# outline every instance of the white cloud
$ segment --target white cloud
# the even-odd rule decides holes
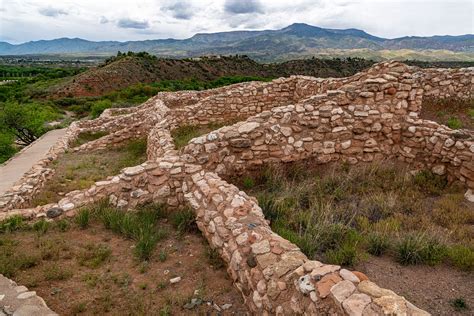
[[[45,8],[41,8],[37,11],[41,14],[48,17],[56,17],[62,15],[68,15],[68,14],[65,10],[51,7],[43,7]]]
[[[411,35],[427,36],[438,34],[460,35],[474,32],[472,13],[474,4],[473,0],[279,0],[251,0],[247,1],[223,0],[136,0],[132,2],[128,0],[67,0],[60,2],[56,0],[1,0],[0,39],[16,43],[25,41],[63,37],[79,37],[91,40],[136,40],[166,38],[187,38],[198,32],[209,32],[228,31],[238,29],[276,29],[298,22],[329,28],[358,28],[378,36],[390,38]]]

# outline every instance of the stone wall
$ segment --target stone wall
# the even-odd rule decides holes
[[[62,149],[81,131],[107,130],[110,134],[84,146],[79,150],[91,150],[115,141],[120,142],[139,133],[148,135],[147,162],[138,166],[126,168],[118,175],[97,182],[89,189],[70,192],[59,202],[30,209],[14,209],[16,201],[5,205],[0,220],[16,214],[31,218],[72,216],[79,207],[105,199],[114,205],[125,210],[147,202],[161,202],[173,207],[188,204],[195,210],[198,226],[212,247],[218,251],[228,267],[228,271],[252,312],[256,314],[332,314],[367,315],[382,314],[405,315],[427,315],[391,290],[381,289],[360,273],[310,260],[294,245],[272,232],[256,200],[220,178],[267,162],[288,162],[314,157],[320,164],[338,160],[356,163],[395,157],[421,168],[430,168],[436,173],[459,179],[470,189],[474,189],[474,143],[472,131],[454,131],[444,126],[418,118],[422,99],[429,85],[440,92],[431,92],[434,97],[472,97],[474,69],[448,70],[422,70],[394,62],[377,64],[367,71],[348,78],[336,79],[321,79],[297,76],[268,83],[246,83],[204,92],[162,93],[133,110],[108,110],[97,120],[73,123]],[[194,139],[180,151],[175,150],[170,131],[183,124],[203,124],[227,121],[238,118],[245,120]]]
[[[19,286],[13,281],[0,274],[0,315],[12,315],[19,316],[24,315],[47,316],[57,316],[57,314],[50,310],[42,298],[36,295],[36,291],[30,291],[24,286]]]

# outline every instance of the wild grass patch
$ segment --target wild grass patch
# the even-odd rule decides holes
[[[179,149],[187,145],[191,139],[195,138],[227,125],[231,125],[237,121],[233,120],[222,123],[209,123],[205,125],[184,125],[177,128],[171,131],[171,135],[175,144],[176,148]]]
[[[158,220],[164,217],[165,213],[163,205],[150,204],[142,207],[135,212],[127,212],[111,207],[102,206],[98,208],[97,215],[103,224],[105,228],[109,229],[118,234],[125,236],[126,238],[133,239],[136,243],[134,251],[137,258],[141,260],[149,260],[151,257],[158,241],[163,239],[169,234],[166,230],[157,226]]]
[[[102,265],[110,259],[112,252],[109,246],[105,244],[86,244],[83,250],[79,253],[77,258],[80,265],[90,268],[97,268]]]
[[[53,177],[49,179],[43,189],[35,196],[30,204],[33,207],[59,201],[63,197],[65,193],[75,190],[87,189],[96,182],[105,179],[106,177],[118,174],[123,168],[140,164],[146,160],[146,139],[136,139],[126,142],[120,146],[92,152],[69,152],[64,154],[58,158],[53,165],[55,170]]]
[[[71,147],[78,147],[82,145],[91,141],[96,140],[108,134],[107,132],[103,131],[99,131],[93,132],[87,131],[79,134],[76,139],[71,145]]]
[[[308,257],[332,263],[350,266],[365,258],[368,254],[376,256],[389,255],[403,264],[423,264],[434,265],[444,262],[449,262],[458,267],[468,269],[473,260],[469,258],[469,250],[458,245],[472,244],[474,236],[469,227],[474,221],[463,197],[464,188],[428,171],[420,171],[413,177],[405,165],[388,162],[351,166],[340,164],[322,168],[316,167],[309,162],[302,162],[289,165],[269,165],[258,172],[247,174],[232,180],[238,185],[257,197],[260,206],[275,232],[299,246]]]

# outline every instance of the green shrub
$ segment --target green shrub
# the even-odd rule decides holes
[[[422,258],[421,254],[422,248],[421,242],[416,236],[412,235],[408,235],[399,242],[397,246],[397,259],[400,263],[405,265],[414,264],[418,264],[422,262]]]
[[[424,264],[434,265],[439,263],[446,257],[446,247],[433,238],[428,238],[423,234],[408,234],[400,240],[397,246],[397,258],[400,263],[405,265],[425,263]]]
[[[134,252],[136,256],[139,260],[149,260],[153,252],[158,241],[161,240],[167,236],[167,231],[156,227],[157,220],[165,215],[162,205],[150,204],[147,205],[143,206],[136,212],[124,212],[115,208],[103,208],[100,213],[99,217],[106,228],[111,230],[116,233],[136,241]]]
[[[156,233],[149,229],[142,229],[139,233],[135,248],[135,254],[139,259],[144,261],[150,259],[155,247],[158,240],[158,237]]]
[[[390,244],[388,237],[384,234],[378,233],[373,233],[368,235],[367,242],[367,251],[372,255],[376,256],[380,256],[385,253],[388,248],[389,248]]]
[[[328,263],[346,266],[353,266],[357,263],[358,257],[358,253],[357,244],[353,244],[346,242],[339,247],[335,249],[328,250],[325,254]]]
[[[464,311],[469,310],[469,307],[464,298],[460,297],[461,298],[457,298],[450,301],[450,305],[457,311],[460,312]]]
[[[439,264],[443,261],[447,254],[447,250],[446,246],[440,243],[440,242],[433,238],[426,240],[426,242],[423,248],[421,253],[422,257],[422,260],[424,264],[433,265]]]
[[[362,237],[354,230],[350,229],[338,240],[331,241],[334,246],[330,249],[325,252],[325,256],[329,263],[340,265],[349,266],[354,266],[357,262],[360,256],[358,251],[360,251],[358,246]]]
[[[91,116],[92,118],[96,118],[100,116],[104,110],[112,107],[114,105],[113,104],[110,100],[104,99],[105,100],[96,101],[91,107]]]
[[[90,210],[87,208],[82,208],[84,209],[80,209],[75,219],[77,224],[81,229],[85,229],[89,226],[90,216]]]
[[[177,230],[181,233],[196,231],[197,227],[195,221],[195,213],[189,208],[182,208],[172,213],[171,218],[172,223]]]
[[[50,222],[46,221],[45,219],[41,219],[33,224],[33,229],[40,235],[44,235],[48,230],[50,226]]]
[[[461,245],[456,245],[448,248],[448,256],[450,261],[457,267],[461,269],[466,271],[470,271],[474,270],[474,249]]]
[[[6,132],[0,132],[0,163],[4,162],[13,156],[17,151],[17,150],[14,146],[14,138],[13,134]]]
[[[161,262],[165,262],[167,258],[167,254],[165,250],[163,249],[162,249],[159,254],[159,261]]]
[[[253,179],[254,178],[248,177],[244,177],[243,182],[243,187],[248,190],[248,189],[252,189],[255,185],[255,183]]]
[[[0,222],[0,233],[7,233],[15,231],[20,229],[24,226],[24,222],[23,218],[19,215],[15,215],[13,216]]]
[[[474,119],[474,107],[473,109],[469,109],[468,112],[468,114],[471,119]]]
[[[463,127],[462,121],[458,119],[460,118],[454,117],[450,117],[447,122],[447,126],[452,129],[459,129]]]

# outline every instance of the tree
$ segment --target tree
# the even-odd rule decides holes
[[[19,145],[25,146],[30,144],[34,141],[46,131],[45,124],[48,120],[54,119],[56,115],[52,109],[46,106],[33,103],[25,104],[20,104],[13,102],[7,102],[0,106],[0,129],[3,133],[15,135],[15,142]]]

